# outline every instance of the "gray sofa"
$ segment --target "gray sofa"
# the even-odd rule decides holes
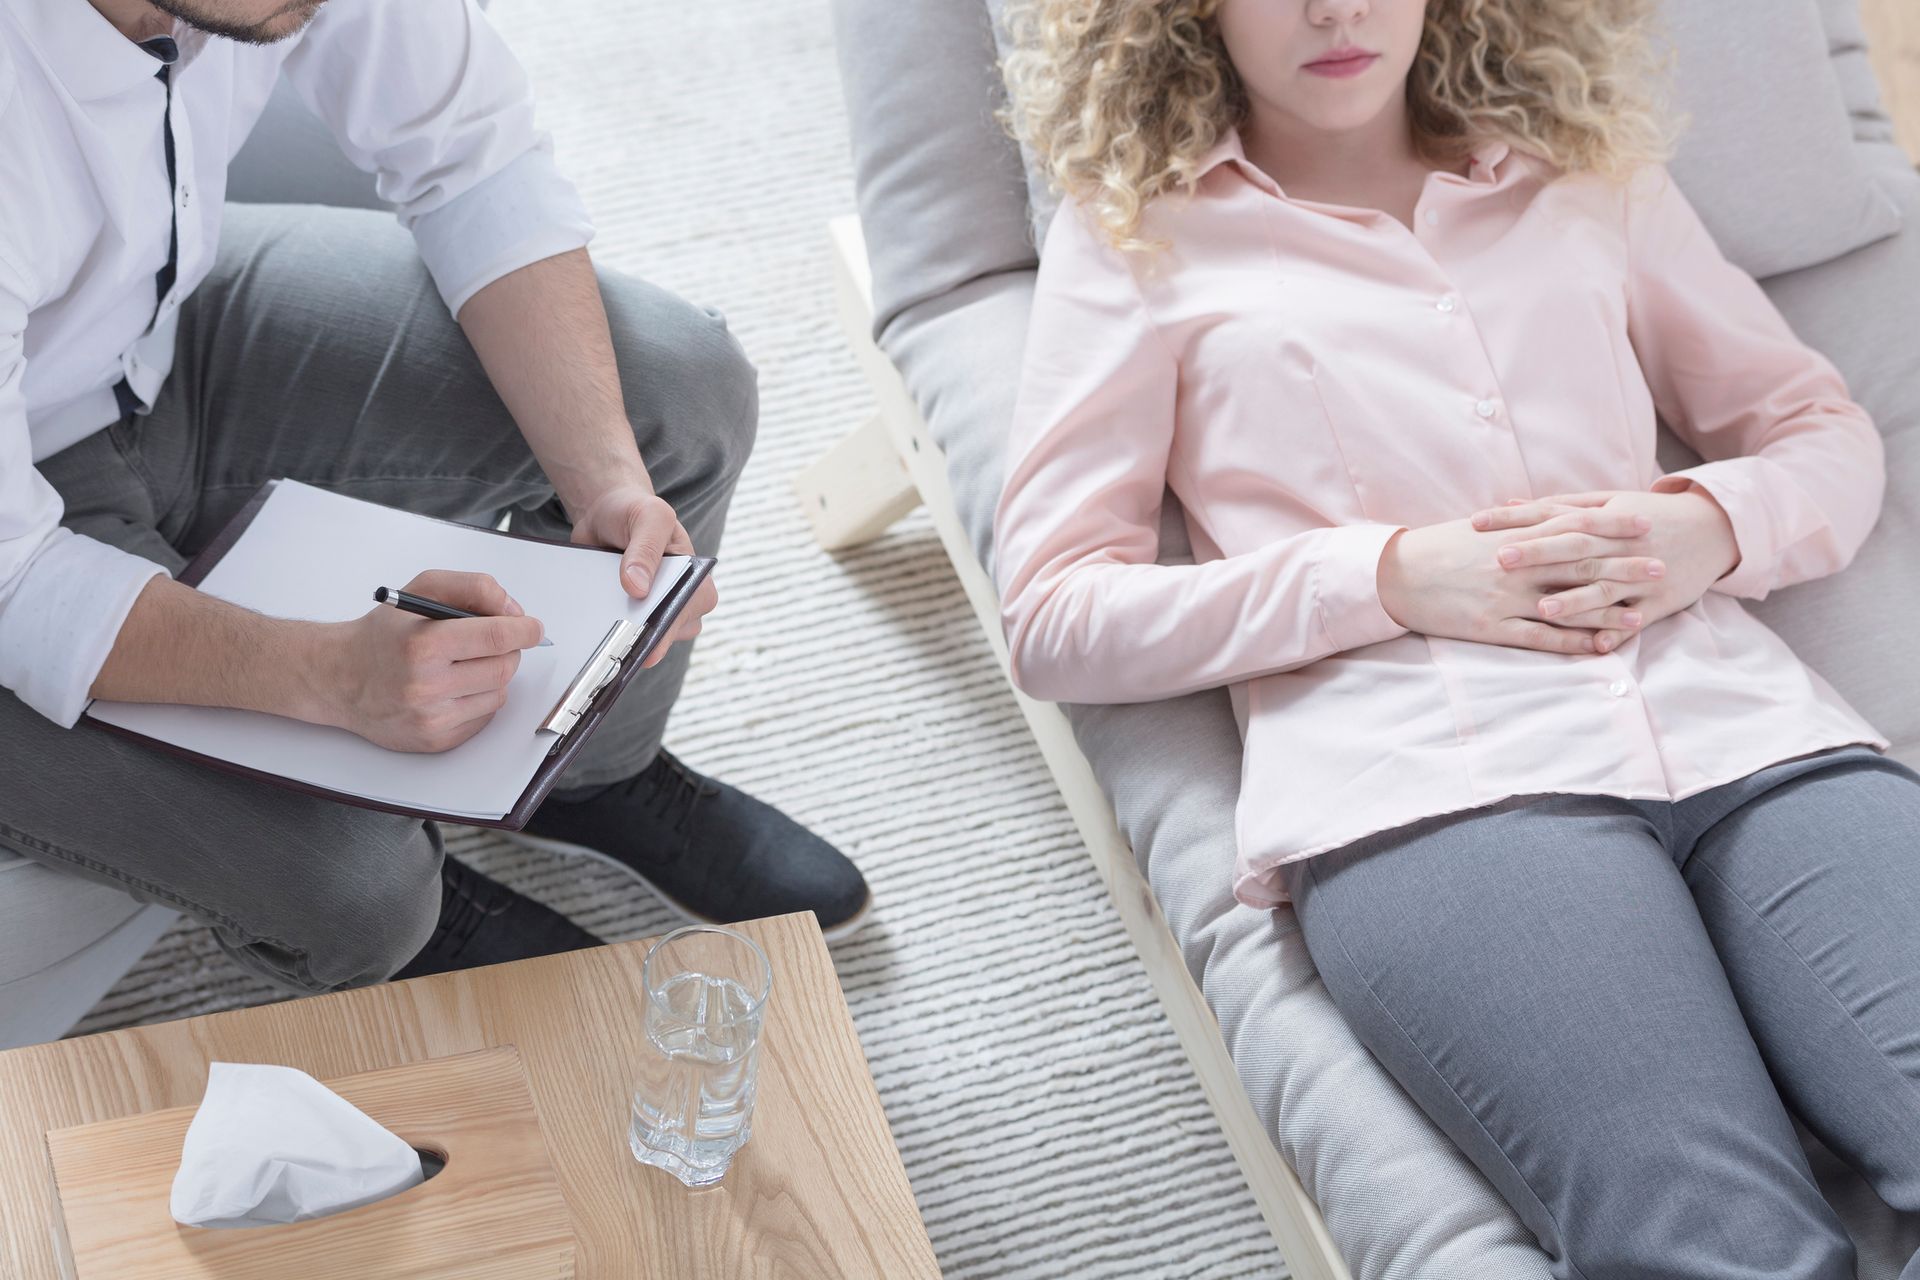
[[[1667,12],[1689,127],[1673,171],[1732,257],[1760,278],[1802,337],[1832,357],[1886,435],[1890,494],[1876,533],[1847,573],[1776,594],[1755,610],[1888,735],[1899,758],[1920,765],[1920,567],[1920,180],[1893,143],[1865,57],[1854,0],[1747,0],[1733,26],[1718,0],[1669,0]],[[1545,1280],[1547,1258],[1491,1189],[1355,1041],[1320,985],[1290,910],[1258,912],[1234,904],[1228,886],[1242,754],[1225,693],[1212,692],[1148,706],[1067,708],[1079,745],[1099,778],[1268,1134],[1307,1187],[1354,1276]],[[861,219],[872,277],[876,341],[900,372],[945,460],[955,501],[976,555],[986,562],[1037,257],[1033,225],[1043,220],[1018,150],[992,118],[1004,95],[996,72],[995,26],[982,0],[835,0]],[[1861,1242],[1860,1276],[1889,1277],[1920,1244],[1920,1221],[1898,1219],[1858,1177],[1808,1140],[1824,1188]],[[1188,554],[1177,512],[1163,527],[1163,560]],[[1670,467],[1686,460],[1670,437],[1662,455]]]
[[[143,955],[178,914],[164,906],[142,903],[111,887],[68,875],[0,848],[0,1049],[62,1037]],[[346,162],[320,122],[281,84],[257,128],[235,160],[229,176],[229,199],[257,202],[291,202],[380,207],[371,178]],[[82,725],[73,732],[94,732]]]

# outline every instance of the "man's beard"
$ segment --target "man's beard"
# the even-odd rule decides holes
[[[218,0],[148,0],[154,7],[189,26],[205,33],[243,43],[260,45],[273,43],[297,34],[310,22],[326,0],[290,0],[266,19],[252,23],[233,22],[212,11]]]

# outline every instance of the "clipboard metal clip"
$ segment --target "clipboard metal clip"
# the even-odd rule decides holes
[[[623,661],[633,652],[645,630],[645,626],[623,619],[615,622],[565,692],[552,712],[539,726],[540,730],[565,737],[588,711],[597,695],[611,683],[619,672]]]

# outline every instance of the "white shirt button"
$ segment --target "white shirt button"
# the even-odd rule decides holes
[[[1457,302],[1453,295],[1448,294],[1441,297],[1436,303],[1436,309],[1443,313],[1452,313],[1456,308]]]
[[[1439,219],[1439,215],[1437,211],[1432,209],[1427,209],[1424,214],[1424,222],[1430,227],[1437,226]]]
[[[1608,691],[1610,695],[1616,698],[1624,697],[1630,692],[1631,686],[1625,679],[1617,679],[1609,685]]]
[[[1474,409],[1477,415],[1484,419],[1488,419],[1494,416],[1496,409],[1496,405],[1492,400],[1482,399],[1475,404]]]

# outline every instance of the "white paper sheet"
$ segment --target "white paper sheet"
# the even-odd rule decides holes
[[[94,701],[87,715],[202,754],[369,800],[470,818],[502,818],[520,797],[556,739],[537,729],[616,619],[643,622],[688,568],[688,557],[667,557],[645,602],[630,599],[618,584],[618,554],[508,538],[281,481],[243,535],[200,584],[207,593],[271,616],[344,622],[369,611],[376,586],[402,586],[423,569],[488,572],[544,627],[552,646],[525,650],[505,705],[483,731],[449,752],[433,754],[388,751],[345,731],[258,713],[225,709]]]

